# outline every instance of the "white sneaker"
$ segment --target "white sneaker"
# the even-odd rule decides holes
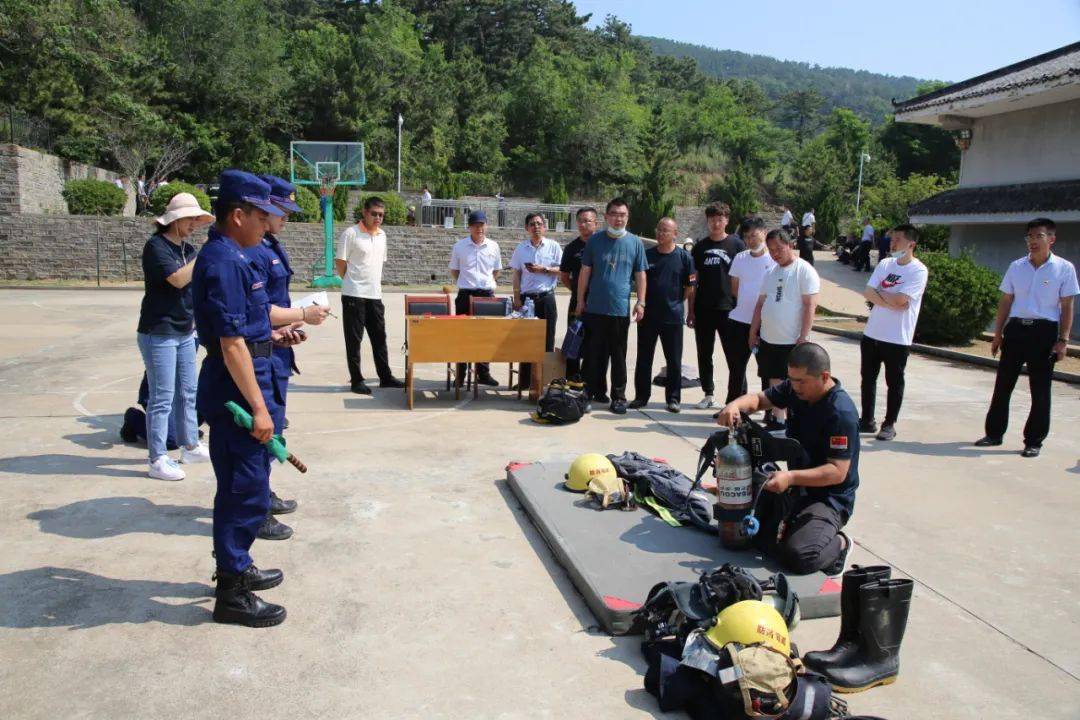
[[[697,409],[712,409],[718,407],[716,403],[713,395],[705,395],[703,399],[697,404]]]
[[[184,472],[175,461],[166,455],[162,455],[155,459],[150,465],[149,476],[156,479],[175,481],[183,480],[186,476]]]
[[[192,450],[185,447],[181,449],[181,462],[185,464],[205,463],[210,461],[210,457],[208,447],[204,444],[200,442]]]

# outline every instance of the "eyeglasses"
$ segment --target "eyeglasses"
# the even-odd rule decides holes
[[[546,223],[540,220],[535,220],[527,224],[530,227],[538,226],[542,226]]]
[[[1025,240],[1033,240],[1038,241],[1047,239],[1051,237],[1051,235],[1046,233],[1030,233],[1025,236]]]

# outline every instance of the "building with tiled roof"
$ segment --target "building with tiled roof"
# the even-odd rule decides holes
[[[917,203],[908,210],[915,224],[943,224],[951,226],[950,253],[970,253],[977,262],[1003,273],[1009,263],[1026,252],[1023,239],[1025,222],[1038,216],[1050,217],[1059,225],[1054,251],[1080,267],[1080,43],[1073,44],[893,105],[896,121],[935,125],[951,131],[962,152],[958,187]],[[1080,333],[1080,312],[1073,326],[1073,334]]]

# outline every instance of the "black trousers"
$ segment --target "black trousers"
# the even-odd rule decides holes
[[[494,297],[494,291],[485,289],[465,289],[459,288],[455,300],[455,315],[470,315],[470,297]],[[490,367],[488,363],[477,363],[476,366],[478,376],[483,377],[490,375]],[[463,363],[456,364],[456,382],[463,383],[466,365]]]
[[[853,270],[864,270],[869,271],[871,267],[870,253],[872,247],[872,243],[860,243],[853,255]]]
[[[637,355],[635,371],[635,399],[647,401],[651,393],[652,369],[657,341],[661,343],[667,370],[665,392],[665,402],[681,402],[681,374],[683,334],[682,324],[663,324],[640,322],[637,328]]]
[[[875,418],[876,386],[881,366],[885,365],[885,379],[887,387],[887,404],[884,425],[893,425],[898,417],[903,398],[905,383],[905,370],[910,350],[909,346],[875,340],[864,335],[860,342],[861,358],[861,377],[862,421],[868,423]]]
[[[728,365],[728,387],[725,404],[747,393],[748,388],[746,378],[746,374],[751,354],[749,343],[750,325],[742,322],[729,319],[723,329],[722,342]]]
[[[1023,366],[1027,365],[1031,398],[1031,406],[1023,432],[1024,444],[1040,447],[1049,432],[1051,407],[1051,387],[1054,362],[1051,358],[1051,350],[1058,336],[1058,323],[1046,320],[1022,320],[1012,317],[1004,327],[1002,349],[991,404],[985,420],[985,434],[992,438],[1002,438],[1007,430],[1011,395]]]
[[[379,381],[388,381],[394,377],[389,365],[386,340],[384,304],[381,300],[342,296],[343,315],[342,320],[346,350],[346,355],[351,384],[356,384],[365,380],[361,369],[361,345],[365,330],[369,336]]]
[[[699,374],[704,394],[713,395],[715,390],[713,358],[716,338],[719,334],[725,359],[730,370],[733,358],[737,360],[744,348],[748,353],[747,340],[742,343],[743,349],[736,347],[737,343],[726,330],[728,323],[728,312],[712,310],[695,311],[695,336]],[[727,396],[729,401],[745,392],[745,376],[740,380],[738,376],[733,376],[729,371]]]
[[[842,543],[838,536],[847,519],[825,501],[808,503],[792,491],[776,494],[763,490],[756,515],[762,523],[759,532],[754,538],[754,545],[779,561],[785,571],[795,574],[807,574],[832,568],[841,557]]]
[[[522,302],[529,298],[533,300],[536,317],[546,320],[545,350],[551,352],[554,348],[554,341],[558,315],[554,291],[540,294],[522,294]],[[532,364],[521,364],[520,387],[528,387],[531,382]]]
[[[603,387],[609,361],[611,369],[611,399],[625,399],[625,389],[627,381],[626,358],[627,343],[630,320],[629,316],[615,316],[590,313],[585,313],[583,317],[589,338],[584,371],[587,385],[593,398],[601,395],[599,388]]]

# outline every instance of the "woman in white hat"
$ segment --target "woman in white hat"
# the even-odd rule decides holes
[[[146,414],[146,433],[150,464],[149,477],[166,480],[182,480],[186,474],[167,453],[166,441],[171,425],[175,428],[174,438],[181,449],[181,462],[188,463],[209,461],[208,449],[199,442],[195,403],[197,381],[193,305],[190,284],[197,250],[187,240],[197,228],[213,221],[213,216],[201,208],[193,194],[181,192],[172,197],[163,215],[155,219],[155,233],[144,246],[142,258],[145,291],[137,331],[138,345],[145,365],[149,392]]]

